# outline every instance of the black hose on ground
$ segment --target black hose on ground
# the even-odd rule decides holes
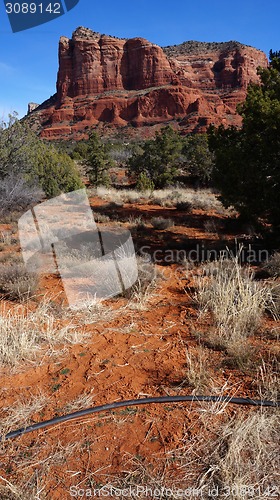
[[[189,395],[187,396],[172,396],[154,397],[121,401],[81,410],[65,415],[31,425],[25,428],[18,429],[10,432],[2,438],[0,438],[0,441],[9,439],[57,424],[65,422],[92,414],[122,407],[143,405],[147,404],[156,403],[163,404],[161,403],[190,402],[206,402],[229,403],[243,405],[249,405],[267,407],[280,407],[280,401],[255,400],[248,398],[235,398],[228,396],[201,396]]]

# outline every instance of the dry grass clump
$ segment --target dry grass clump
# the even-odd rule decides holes
[[[94,398],[92,395],[83,393],[85,394],[81,394],[78,396],[73,400],[66,404],[63,413],[70,413],[91,407],[94,405]]]
[[[137,279],[133,286],[124,292],[124,296],[130,300],[130,307],[138,309],[144,309],[147,302],[153,293],[154,289],[159,281],[163,277],[161,273],[157,270],[156,266],[149,260],[143,257],[137,257],[138,275]]]
[[[190,188],[180,188],[175,190],[169,189],[160,190],[154,191],[152,196],[150,198],[150,204],[156,204],[162,206],[172,206],[177,208],[178,204],[182,203],[186,203],[188,210],[193,209],[212,210],[214,209],[220,212],[225,210],[224,209],[220,201],[218,200],[216,195],[209,189],[205,189],[197,190]]]
[[[132,216],[130,216],[128,220],[129,225],[130,229],[142,230],[147,228],[145,221],[142,218],[142,216],[136,216],[138,217]]]
[[[146,201],[150,204],[148,205],[153,205],[162,207],[167,208],[171,208],[175,207],[177,202],[175,198],[171,195],[162,196],[159,192],[159,195],[158,192],[154,192],[153,196],[152,196]]]
[[[270,276],[275,277],[279,277],[280,275],[280,254],[279,252],[275,252],[270,258],[263,266],[263,270],[264,269],[268,272]]]
[[[13,309],[3,310],[0,316],[0,364],[4,365],[15,366],[22,362],[29,360],[35,359],[42,349],[55,353],[55,345],[80,343],[84,336],[83,331],[79,329],[68,320],[68,324],[60,325],[51,309],[49,301],[45,300],[40,303],[36,310],[23,311],[20,307]]]
[[[128,189],[120,190],[112,188],[99,187],[94,190],[94,192],[90,191],[90,195],[95,195],[109,202],[122,203],[147,204],[157,205],[165,207],[177,207],[177,204],[185,202],[187,207],[191,207],[195,209],[210,210],[215,210],[221,213],[226,212],[221,203],[218,199],[216,194],[209,189],[196,190],[191,188],[165,189],[143,192]]]
[[[280,283],[277,283],[274,279],[271,283],[271,281],[267,281],[268,299],[267,304],[267,308],[270,313],[275,320],[279,320],[280,316]]]
[[[215,488],[219,491],[219,497],[227,493],[230,498],[234,497],[239,500],[250,498],[261,498],[268,487],[275,494],[279,479],[279,469],[280,421],[276,412],[272,410],[262,412],[255,409],[253,414],[236,416],[219,428],[219,438],[210,445],[213,451],[208,450],[208,466],[200,481],[200,487]],[[259,497],[257,491],[261,492]]]
[[[38,288],[39,284],[39,278],[37,274],[27,271],[26,267],[21,263],[8,263],[6,264],[0,264],[0,292],[6,297],[12,300],[22,300],[27,299],[34,295]]]
[[[96,223],[106,223],[110,222],[110,217],[107,215],[101,213],[95,212],[93,214],[94,219]]]
[[[140,191],[126,189],[118,190],[114,188],[107,188],[100,186],[95,189],[93,194],[104,200],[118,204],[129,203],[137,203],[144,197],[149,196],[149,194],[138,192]]]
[[[263,359],[258,371],[256,379],[256,386],[259,394],[259,398],[263,400],[279,401],[280,397],[280,382],[279,363],[279,359],[275,356],[272,355],[267,361]]]
[[[0,251],[5,249],[5,247],[7,247],[18,244],[19,243],[18,238],[16,238],[12,231],[1,231],[0,234]]]
[[[155,217],[151,219],[151,225],[152,225],[154,229],[161,230],[165,230],[169,228],[174,226],[174,223],[172,219],[166,219],[162,217]]]
[[[4,478],[1,479],[5,482],[5,486],[0,484],[0,496],[1,500],[47,500],[45,493],[39,488],[34,487],[30,488],[24,485],[19,485],[13,484],[9,481]]]
[[[96,257],[96,247],[92,241],[87,241],[85,237],[84,241],[80,242],[78,248],[75,248],[72,242],[67,242],[62,240],[57,247],[59,254],[59,265],[60,269],[67,270],[71,273],[74,266],[81,264],[86,264]]]
[[[10,453],[10,459],[8,464],[9,476],[9,480],[2,476],[0,478],[2,484],[0,488],[1,499],[14,500],[47,500],[53,497],[53,490],[50,485],[57,477],[57,472],[61,472],[61,467],[71,458],[76,457],[80,449],[81,443],[76,442],[72,443],[63,443],[59,440],[55,441],[51,447],[45,446],[46,441],[42,435],[40,439],[34,439],[28,447],[23,447],[12,454]],[[11,441],[8,441],[9,447],[11,447]]]
[[[104,322],[109,321],[113,319],[116,313],[109,305],[100,299],[95,297],[83,302],[83,308],[76,311],[74,309],[75,318],[75,322],[81,326],[91,324]]]
[[[226,349],[231,356],[235,354],[239,356],[245,354],[244,347],[246,338],[258,330],[265,309],[268,297],[268,293],[267,288],[253,280],[253,275],[250,269],[242,269],[238,262],[237,258],[230,260],[222,260],[212,263],[204,268],[206,276],[197,277],[197,291],[195,297],[199,304],[203,313],[210,311],[213,317],[216,329],[217,343]]]
[[[198,393],[204,390],[209,387],[210,380],[209,367],[209,359],[206,351],[201,345],[194,351],[188,349],[186,352],[186,376],[188,384],[193,388],[193,393],[197,392]]]
[[[217,223],[212,219],[208,220],[204,223],[204,228],[207,233],[216,234],[219,232],[217,225]]]
[[[18,401],[8,407],[1,408],[2,416],[1,415],[0,434],[1,436],[5,435],[11,431],[20,428],[26,427],[29,425],[31,425],[35,415],[43,410],[47,406],[48,402],[48,398],[46,395],[38,393],[40,394],[34,395],[27,401]]]
[[[255,332],[260,324],[260,320],[264,311],[267,298],[267,290],[257,282],[253,281],[253,275],[249,268],[243,271],[236,258],[228,261],[222,260],[216,262],[208,271],[208,276],[198,279],[198,291],[196,297],[200,304],[204,310],[211,310],[221,338],[244,338]]]

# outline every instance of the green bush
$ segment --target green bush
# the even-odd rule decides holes
[[[154,187],[154,184],[152,180],[148,176],[145,172],[141,172],[138,178],[136,186],[136,189],[141,192],[152,191],[153,191]]]
[[[15,177],[19,176],[25,179],[29,186],[38,186],[43,189],[47,197],[52,197],[58,195],[62,192],[69,192],[83,187],[79,174],[72,159],[66,153],[60,152],[53,146],[45,143],[41,140],[30,130],[25,122],[17,120],[16,115],[10,115],[8,123],[2,123],[0,126],[0,180],[13,173]]]
[[[38,156],[36,164],[28,174],[27,177],[35,183],[37,178],[40,185],[48,198],[51,198],[57,196],[61,193],[74,191],[83,187],[83,185],[78,172],[72,159],[65,153],[60,153],[53,147],[44,145],[46,149],[43,151],[43,155]]]

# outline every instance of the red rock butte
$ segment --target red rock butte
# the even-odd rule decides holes
[[[57,93],[34,110],[28,116],[29,124],[39,131],[42,138],[49,139],[80,139],[86,137],[90,129],[106,124],[106,129],[132,126],[136,127],[149,126],[174,122],[184,133],[205,131],[210,124],[228,126],[241,124],[241,119],[236,110],[236,106],[245,99],[249,83],[259,83],[257,67],[267,67],[267,57],[262,51],[235,41],[216,43],[210,43],[189,41],[181,44],[162,48],[142,38],[122,39],[97,33],[81,26],[73,33],[72,38],[61,37],[59,44],[59,67],[57,81]]]

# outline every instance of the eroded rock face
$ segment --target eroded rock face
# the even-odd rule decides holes
[[[29,102],[31,103],[28,103],[28,109],[27,114],[29,114],[33,112],[39,105],[39,104],[33,102]]]
[[[50,100],[43,103],[35,113],[41,132],[41,136],[49,139],[66,138],[81,138],[91,127],[104,123],[119,127],[131,124],[135,126],[150,125],[177,120],[185,132],[205,130],[209,124],[241,125],[241,118],[236,112],[236,105],[243,101],[246,95],[246,90],[250,82],[258,82],[257,67],[267,67],[267,58],[263,52],[236,42],[216,43],[188,42],[177,46],[162,48],[142,38],[121,39],[99,34],[85,28],[78,28],[73,34],[72,39],[61,37],[59,45],[59,67],[57,83],[57,94]]]

